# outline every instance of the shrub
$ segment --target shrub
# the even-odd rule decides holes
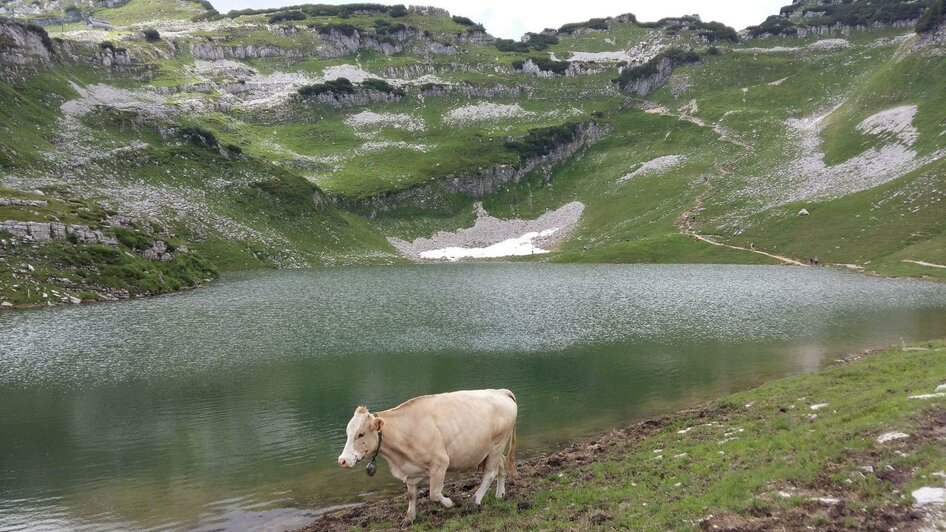
[[[474,21],[467,17],[459,16],[452,16],[452,20],[458,24],[465,26],[475,26],[476,24]]]
[[[666,60],[670,62],[671,68],[685,64],[698,62],[700,58],[699,54],[691,51],[687,51],[676,48],[671,48],[661,53],[642,65],[631,68],[627,68],[621,73],[619,77],[613,80],[622,88],[633,82],[649,77],[658,73],[660,63]]]
[[[944,4],[943,0],[931,0],[929,5],[918,20],[916,27],[916,33],[925,33],[933,31],[944,19]]]
[[[204,128],[197,126],[188,126],[180,129],[178,133],[181,138],[196,146],[210,148],[218,148],[218,141],[215,135],[210,131]]]
[[[408,11],[406,7],[402,4],[396,5],[391,7],[388,13],[390,17],[395,18],[400,18],[408,15]]]
[[[524,53],[528,52],[532,50],[540,51],[545,49],[550,45],[559,43],[558,37],[541,34],[527,33],[528,39],[526,42],[515,41],[510,39],[496,39],[493,44],[498,50],[502,51]]]
[[[348,78],[339,78],[337,79],[318,84],[306,85],[298,89],[298,94],[304,97],[317,96],[323,94],[330,94],[337,95],[355,93],[355,88]]]
[[[517,52],[524,53],[530,50],[528,44],[510,39],[496,39],[493,44],[498,50],[506,52]]]
[[[119,53],[127,50],[124,48],[116,47],[111,41],[105,40],[99,44],[100,49],[109,51],[113,53]]]
[[[308,17],[300,11],[290,10],[292,11],[282,11],[274,14],[269,17],[268,21],[270,24],[274,24],[286,21],[295,21],[304,20]]]
[[[609,26],[608,25],[606,19],[600,18],[594,18],[584,22],[571,23],[566,24],[559,28],[559,33],[564,33],[571,34],[578,30],[588,28],[588,29],[603,30],[607,30]]]
[[[241,147],[237,145],[231,143],[224,145],[224,149],[225,149],[229,152],[236,155],[242,155],[243,151]]]
[[[529,59],[539,67],[542,71],[550,71],[557,74],[563,74],[567,71],[569,64],[567,61],[554,61],[546,57],[538,56],[540,57],[530,57]],[[513,63],[513,67],[517,70],[522,70],[527,60],[518,60]]]
[[[404,91],[391,85],[385,80],[374,78],[370,78],[364,80],[361,84],[362,87],[369,90],[373,90],[399,96],[405,95]]]
[[[547,155],[560,146],[574,141],[578,136],[580,129],[580,123],[567,123],[561,125],[535,129],[530,130],[525,136],[519,139],[507,141],[505,147],[519,156],[520,160]]]
[[[353,36],[359,29],[353,25],[347,24],[327,24],[318,26],[318,32],[321,34],[340,33],[348,37]]]
[[[400,23],[393,23],[385,19],[377,19],[375,22],[375,31],[380,36],[390,36],[407,30],[407,26]]]
[[[154,29],[150,28],[144,30],[143,33],[145,40],[149,42],[156,42],[160,41],[160,35],[158,31]]]

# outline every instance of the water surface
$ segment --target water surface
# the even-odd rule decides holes
[[[561,443],[793,373],[811,371],[850,350],[946,335],[946,286],[912,281],[879,279],[844,272],[772,266],[656,266],[491,264],[322,269],[232,274],[209,288],[154,299],[0,314],[0,528],[273,528],[305,524],[318,509],[356,501],[395,486],[383,466],[373,480],[359,471],[339,471],[334,461],[344,443],[344,426],[356,405],[382,410],[415,395],[465,388],[506,387],[515,391],[520,402],[519,440],[524,455],[550,449]]]

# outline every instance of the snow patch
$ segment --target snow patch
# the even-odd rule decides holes
[[[460,229],[454,232],[440,232],[428,238],[419,238],[411,242],[393,238],[387,238],[391,245],[407,256],[417,260],[451,260],[489,258],[547,253],[551,247],[565,239],[579,222],[584,209],[584,203],[572,202],[532,220],[511,219],[502,220],[489,215],[480,204],[476,204],[477,218],[472,227]]]
[[[457,247],[451,247],[421,252],[420,257],[424,259],[443,259],[454,261],[464,258],[494,258],[514,256],[519,256],[548,253],[549,251],[536,246],[536,239],[550,236],[557,232],[559,228],[554,228],[539,232],[530,232],[516,238],[512,238],[489,246],[469,248]]]

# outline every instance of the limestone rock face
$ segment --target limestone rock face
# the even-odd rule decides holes
[[[119,242],[113,236],[105,235],[102,231],[93,229],[83,225],[67,225],[60,222],[24,222],[12,220],[0,222],[0,229],[8,232],[14,236],[28,241],[45,242],[52,240],[61,240],[73,236],[77,243],[90,243],[117,246]]]

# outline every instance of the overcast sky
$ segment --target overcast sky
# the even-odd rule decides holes
[[[653,21],[664,17],[698,13],[704,21],[717,20],[738,29],[761,22],[769,15],[777,14],[781,6],[790,4],[791,0],[583,0],[557,1],[481,0],[414,0],[416,4],[431,5],[445,8],[455,15],[462,15],[484,24],[488,32],[498,37],[519,39],[526,31],[540,31],[546,27],[557,28],[566,23],[583,21],[590,18],[612,16],[625,13],[634,13],[642,21]],[[275,7],[308,3],[307,0],[210,0],[220,13],[233,9]],[[378,3],[410,5],[411,1],[395,1],[373,0]],[[329,0],[314,0],[310,3],[328,3],[332,4],[351,3]]]

